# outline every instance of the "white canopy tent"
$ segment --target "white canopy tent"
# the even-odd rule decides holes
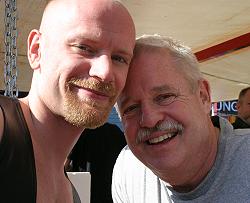
[[[191,47],[201,61],[200,66],[201,71],[210,82],[212,90],[212,100],[216,101],[236,99],[240,90],[245,87],[250,85],[250,0],[212,0],[208,1],[194,0],[122,0],[133,16],[136,26],[138,36],[142,34],[152,34],[157,33],[174,37]],[[18,20],[17,24],[18,30],[18,39],[17,43],[18,57],[18,69],[19,71],[17,83],[19,90],[24,91],[29,91],[32,72],[27,62],[26,45],[26,39],[31,28],[38,28],[45,2],[44,0],[17,0],[18,16]],[[3,73],[4,47],[4,1],[0,1],[0,31],[0,69]],[[0,73],[0,89],[4,89],[3,76],[4,75]]]

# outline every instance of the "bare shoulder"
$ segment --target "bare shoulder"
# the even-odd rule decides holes
[[[1,107],[0,110],[0,143],[3,135],[4,123],[4,118],[3,113]]]

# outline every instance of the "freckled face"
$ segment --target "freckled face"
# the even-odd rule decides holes
[[[77,126],[89,127],[89,128],[98,126],[105,122],[112,107],[125,84],[129,64],[131,60],[133,51],[135,38],[134,25],[129,15],[125,9],[118,4],[100,4],[96,0],[88,1],[71,0],[51,6],[45,15],[41,27],[41,39],[40,48],[41,52],[40,67],[40,82],[38,91],[44,103],[55,113],[62,116],[69,122]]]

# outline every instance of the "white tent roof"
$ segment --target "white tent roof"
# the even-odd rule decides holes
[[[158,33],[162,35],[166,35],[171,36],[183,42],[187,45],[191,47],[201,61],[200,66],[201,71],[210,82],[212,91],[212,100],[216,101],[236,99],[240,90],[245,87],[250,85],[250,0],[211,0],[209,1],[195,0],[122,0],[127,7],[132,15],[136,25],[137,35]],[[17,0],[18,8],[18,31],[19,35],[18,42],[18,65],[19,69],[18,84],[19,89],[23,91],[29,91],[31,76],[31,71],[27,62],[26,55],[26,39],[30,30],[38,27],[45,1],[41,0]],[[0,69],[3,73],[4,45],[3,35],[4,31],[4,1],[0,1],[0,28],[2,35],[0,35]],[[3,89],[3,82],[1,82],[0,88]],[[0,81],[4,76],[0,74]]]

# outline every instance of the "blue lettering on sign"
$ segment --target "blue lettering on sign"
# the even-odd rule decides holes
[[[233,101],[231,104],[231,109],[236,112],[237,112],[236,106],[237,102],[238,101]]]
[[[217,113],[222,113],[234,115],[237,115],[237,110],[236,108],[237,100],[234,100],[230,101],[221,101],[217,103]]]
[[[223,102],[218,102],[217,105],[217,110],[218,112],[222,111],[223,106],[222,103]]]

